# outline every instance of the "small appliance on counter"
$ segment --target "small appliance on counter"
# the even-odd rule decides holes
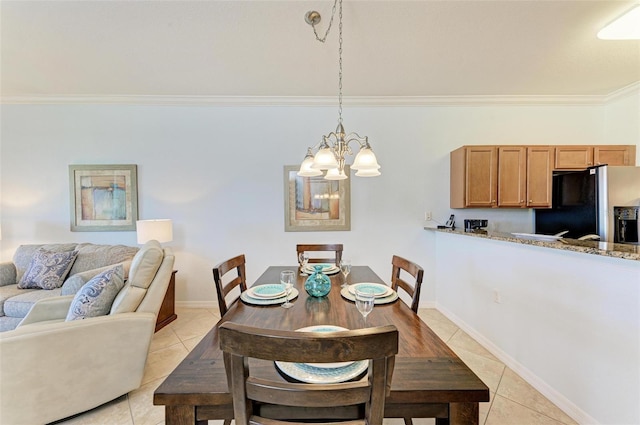
[[[465,232],[480,233],[487,234],[486,228],[488,225],[488,220],[484,219],[465,219],[464,224]]]

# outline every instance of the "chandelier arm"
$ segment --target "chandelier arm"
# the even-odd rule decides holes
[[[368,141],[368,137],[366,136],[361,136],[354,132],[352,133],[351,133],[345,137],[345,143],[349,143],[353,141],[359,142],[358,143],[360,148],[367,147],[369,146]]]

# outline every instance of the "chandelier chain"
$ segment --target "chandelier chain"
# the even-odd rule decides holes
[[[335,15],[336,7],[338,0],[334,0],[334,4],[332,8],[331,18],[328,25],[327,29],[323,37],[321,37],[318,35],[315,23],[311,23],[315,36],[316,40],[323,43],[325,42],[328,35],[332,26],[333,20]]]
[[[339,123],[342,124],[342,75],[343,71],[342,64],[342,53],[343,35],[342,31],[343,27],[342,10],[342,0],[340,0],[339,13]]]

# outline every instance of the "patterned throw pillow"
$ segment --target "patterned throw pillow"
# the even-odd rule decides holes
[[[118,265],[97,275],[87,282],[76,294],[72,302],[65,321],[80,320],[87,318],[107,315],[110,311],[113,302],[115,298],[124,285],[124,273],[122,265]]]
[[[78,254],[78,251],[60,252],[54,252],[41,248],[35,252],[27,269],[18,284],[18,288],[22,289],[33,288],[38,288],[50,290],[60,287],[63,283],[73,264]]]

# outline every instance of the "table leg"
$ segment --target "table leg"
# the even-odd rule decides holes
[[[196,415],[195,406],[183,405],[172,405],[170,406],[165,406],[165,425],[193,425],[197,424],[196,419]]]
[[[479,425],[479,404],[477,403],[450,403],[449,408],[449,425]]]

